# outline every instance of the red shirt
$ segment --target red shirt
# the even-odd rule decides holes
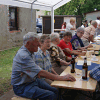
[[[62,40],[64,39],[60,40],[60,44],[58,45],[62,50],[66,48],[69,48],[72,52],[73,48],[72,50],[72,46],[71,42],[70,42],[66,44],[64,40]],[[71,55],[66,52],[64,52],[66,56],[71,57]]]

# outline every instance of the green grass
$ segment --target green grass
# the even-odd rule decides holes
[[[0,51],[0,97],[2,95],[10,89],[11,89],[11,79],[12,65],[13,59],[15,55],[20,47],[17,47],[15,48],[3,51]]]

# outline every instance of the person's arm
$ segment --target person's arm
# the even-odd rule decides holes
[[[68,48],[66,48],[63,50],[69,54],[80,55],[85,55],[87,53],[83,52],[77,52],[76,50],[72,50],[72,51]]]
[[[53,74],[58,75],[52,67],[52,70],[51,70]]]
[[[63,65],[67,66],[71,64],[71,62],[67,62],[61,59],[60,60],[60,64]]]
[[[66,61],[71,61],[73,59],[71,57],[67,57],[66,55]]]
[[[55,75],[44,70],[41,70],[38,74],[37,76],[40,77],[38,78],[42,77],[53,80],[66,81],[76,81],[76,80],[72,75],[68,74],[63,76]]]
[[[76,30],[76,28],[72,27],[74,28],[70,28],[70,30]]]
[[[92,34],[91,36],[90,34],[89,38],[91,42],[95,42]]]
[[[76,30],[76,23],[75,25],[74,23],[73,28],[70,28],[70,30]]]
[[[92,44],[87,45],[89,46],[82,47],[86,49],[89,48],[93,47]]]
[[[89,48],[94,47],[91,45],[93,44],[90,44],[84,47],[78,48],[79,50],[86,51],[88,47]]]

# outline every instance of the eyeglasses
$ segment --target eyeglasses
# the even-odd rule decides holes
[[[84,34],[84,32],[81,32],[79,33]]]

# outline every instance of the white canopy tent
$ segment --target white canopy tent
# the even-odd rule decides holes
[[[70,1],[72,0],[0,0],[0,4],[6,5],[17,6],[18,7],[31,8],[31,23],[34,22],[32,20],[32,9],[38,9],[42,10],[51,11],[51,32],[54,32],[54,10],[65,4]],[[31,28],[32,28],[32,24],[31,24]]]

